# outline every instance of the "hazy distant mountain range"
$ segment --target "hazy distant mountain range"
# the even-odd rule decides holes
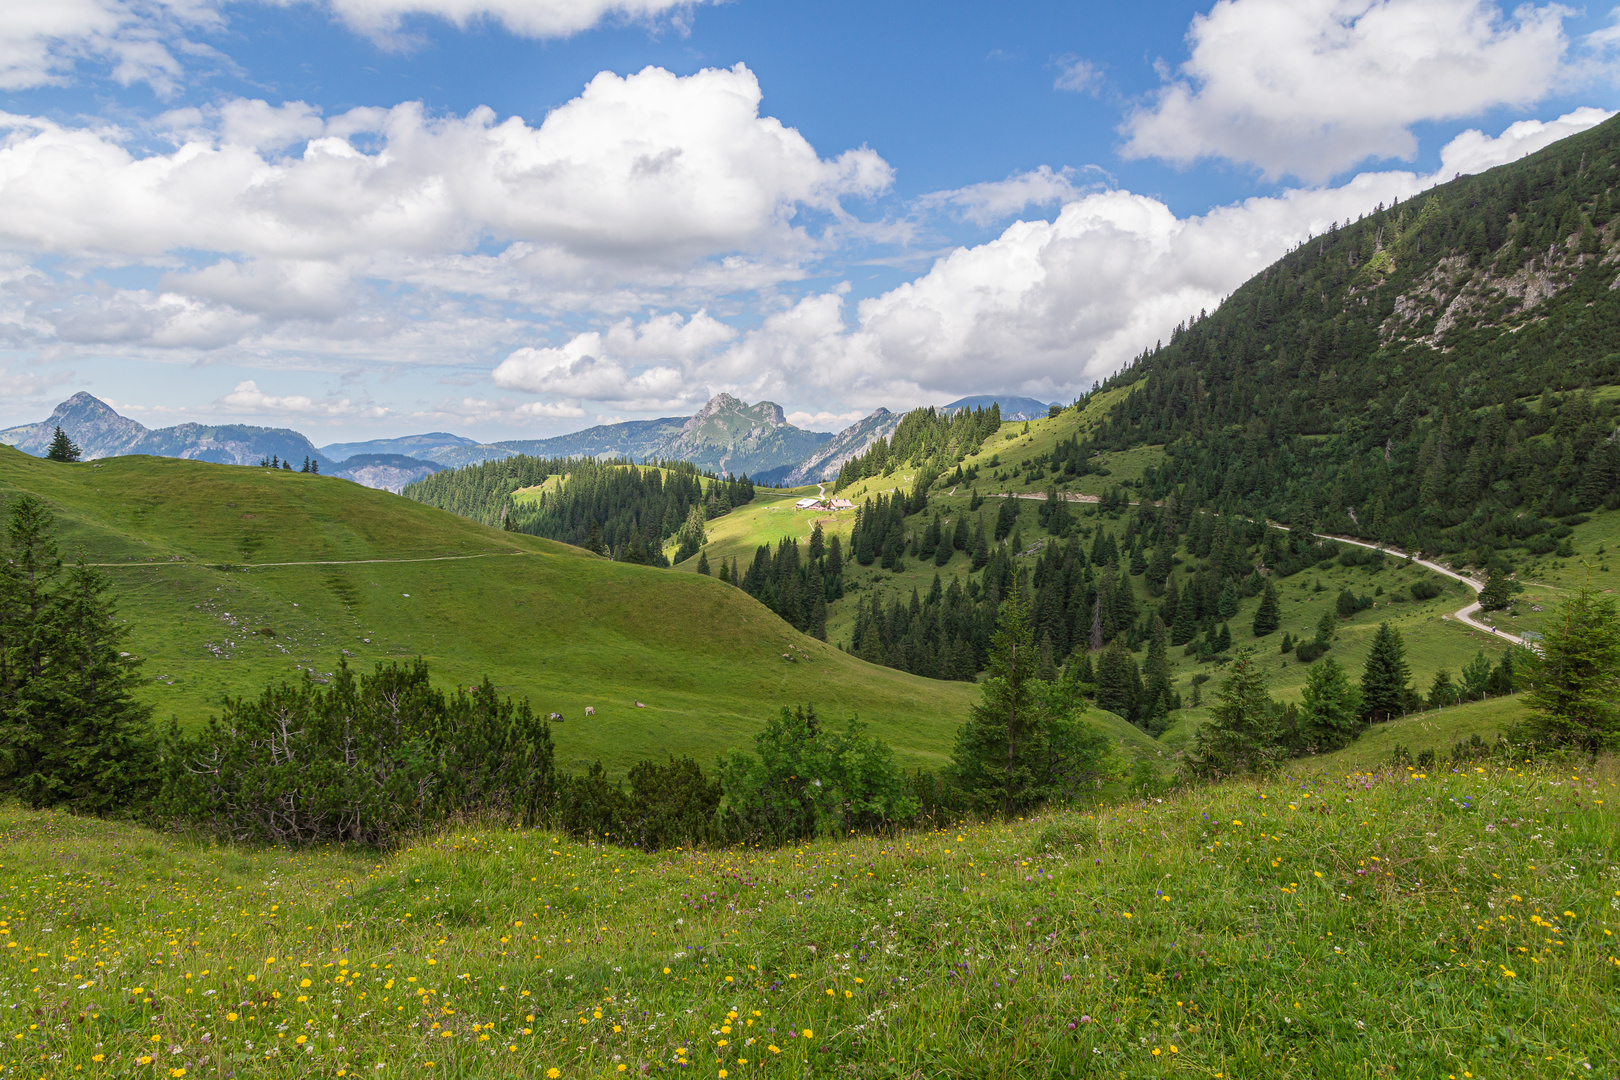
[[[902,416],[881,408],[837,434],[804,430],[787,423],[781,407],[771,402],[746,403],[726,393],[715,396],[696,415],[602,425],[547,439],[506,441],[490,444],[442,432],[314,447],[304,435],[290,429],[189,423],[154,430],[123,416],[92,395],[81,391],[60,404],[46,420],[0,431],[0,442],[42,457],[58,425],[77,443],[86,459],[142,453],[248,466],[272,456],[301,466],[305,457],[317,463],[321,473],[392,491],[436,471],[521,454],[545,457],[618,457],[686,460],[716,473],[747,474],[762,483],[796,486],[834,477],[843,462],[865,450],[875,439],[893,434]],[[1048,405],[1030,398],[981,396],[953,401],[943,409],[980,408],[1000,401],[1004,420],[1032,419],[1047,415]]]

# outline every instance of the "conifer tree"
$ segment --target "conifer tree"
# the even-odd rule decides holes
[[[1315,642],[1320,649],[1326,649],[1336,637],[1337,630],[1334,612],[1330,610],[1325,610],[1318,621],[1316,629]]]
[[[1171,685],[1168,652],[1168,631],[1157,618],[1151,620],[1149,644],[1143,667],[1144,685],[1143,699],[1138,705],[1138,712],[1144,714],[1144,720],[1156,716],[1161,720],[1175,705],[1174,694]]]
[[[1330,657],[1308,667],[1299,716],[1299,736],[1305,750],[1325,753],[1341,748],[1358,737],[1364,727],[1360,714],[1361,704],[1360,693],[1350,681],[1347,672],[1334,658]]]
[[[1500,610],[1507,607],[1517,586],[1508,575],[1494,568],[1490,573],[1486,584],[1480,592],[1478,597],[1481,608],[1486,611]]]
[[[1255,637],[1264,637],[1276,631],[1280,624],[1280,609],[1276,592],[1272,582],[1268,579],[1265,585],[1260,604],[1255,615],[1252,630]]]
[[[710,572],[710,568],[705,549],[699,552],[699,559],[696,568],[696,572],[705,576],[709,576]]]
[[[106,814],[149,796],[156,752],[149,725],[150,709],[133,700],[138,660],[120,653],[129,631],[117,621],[106,578],[80,562],[63,577],[52,530],[54,518],[39,500],[26,494],[11,504],[0,571],[0,790],[33,807],[64,806],[76,812]]]
[[[993,638],[981,702],[973,707],[968,721],[959,730],[953,758],[957,782],[973,804],[981,809],[998,809],[1006,818],[1041,799],[1038,764],[1043,755],[1048,718],[1035,688],[1038,659],[1023,597],[1016,586],[1002,609]]]
[[[1194,589],[1190,584],[1180,595],[1173,625],[1171,630],[1170,643],[1174,646],[1184,646],[1193,640],[1198,632],[1196,612],[1197,601]]]
[[[1404,656],[1404,644],[1400,633],[1384,621],[1375,634],[1363,671],[1361,689],[1363,716],[1371,722],[1382,722],[1401,716],[1404,712],[1410,672]]]
[[[1530,688],[1526,696],[1534,712],[1525,724],[1525,732],[1538,741],[1575,748],[1593,755],[1620,746],[1620,625],[1614,601],[1594,593],[1590,588],[1581,588],[1565,603],[1561,616],[1548,624],[1539,654],[1521,649],[1518,678]]]
[[[1129,721],[1134,715],[1141,692],[1140,676],[1135,662],[1121,638],[1116,637],[1100,655],[1097,662],[1096,702],[1099,708],[1113,712]]]
[[[81,454],[80,449],[65,433],[59,424],[55,428],[52,440],[45,456],[48,460],[60,462],[79,462]]]
[[[1215,779],[1263,769],[1279,754],[1277,712],[1251,648],[1243,649],[1233,662],[1230,675],[1222,682],[1210,711],[1210,719],[1196,732],[1194,749],[1188,760],[1188,769],[1196,778]]]

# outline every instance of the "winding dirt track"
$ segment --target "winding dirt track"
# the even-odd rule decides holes
[[[1464,583],[1477,595],[1483,587],[1469,576],[1458,573],[1432,561],[1416,558],[1396,548],[1332,534],[1312,533],[1318,537],[1373,550],[1381,549],[1398,558],[1407,558],[1438,574]],[[1476,616],[1482,608],[1477,599],[1449,616],[1472,628],[1517,645],[1531,647],[1524,639],[1480,621]],[[987,497],[1014,498],[1046,501],[1045,493],[1036,492],[1020,493],[1005,492],[993,494]],[[1099,497],[1072,493],[1064,493],[1065,502],[1096,503],[1100,501]],[[1271,527],[1287,531],[1287,526],[1272,524]]]
[[[531,553],[519,550],[502,552],[491,552],[467,555],[451,555],[409,558],[333,560],[253,563],[224,561],[216,562],[193,559],[176,559],[146,562],[100,563],[87,563],[85,566],[103,568],[150,567],[185,565],[226,565],[248,569],[278,567],[377,564],[419,563],[446,561],[455,561],[512,556],[523,556]]]

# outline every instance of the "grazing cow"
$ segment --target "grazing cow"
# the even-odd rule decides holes
[[[548,721],[556,721],[560,722],[564,720],[562,714],[555,712],[551,712],[548,716]]]
[[[636,708],[641,708],[643,709],[647,707],[645,704],[639,701],[635,701],[634,704]]]
[[[586,706],[583,713],[587,716],[595,716],[596,712],[595,708],[591,706]]]

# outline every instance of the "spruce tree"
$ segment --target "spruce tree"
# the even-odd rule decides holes
[[[997,810],[1006,818],[1038,802],[1045,795],[1040,786],[1040,762],[1045,755],[1048,718],[1042,700],[1036,693],[1038,655],[1022,595],[1017,587],[1002,608],[990,649],[988,676],[982,685],[982,700],[972,708],[968,721],[959,729],[953,755],[956,782],[976,809]]]
[[[45,456],[48,460],[60,462],[79,462],[81,455],[80,449],[66,434],[58,424],[55,428],[52,440]]]
[[[1518,678],[1529,687],[1526,697],[1533,711],[1524,726],[1526,734],[1538,741],[1577,749],[1593,755],[1620,746],[1620,625],[1614,601],[1583,587],[1565,604],[1560,617],[1548,623],[1539,653],[1521,650]]]
[[[1318,647],[1325,650],[1336,637],[1337,629],[1334,613],[1330,610],[1325,609],[1317,624],[1315,642]]]
[[[1404,656],[1404,644],[1400,634],[1386,622],[1382,622],[1375,634],[1363,671],[1361,689],[1363,716],[1371,722],[1383,722],[1401,716],[1404,712],[1410,672]]]
[[[1121,638],[1116,637],[1100,655],[1097,664],[1097,687],[1095,699],[1099,708],[1113,712],[1129,721],[1135,713],[1142,689],[1137,665]]]
[[[705,549],[699,552],[699,559],[696,568],[696,572],[705,576],[709,576],[710,572],[710,568]]]
[[[0,563],[0,789],[31,807],[63,806],[76,812],[107,814],[150,797],[155,757],[148,708],[133,699],[139,660],[119,655],[129,630],[117,622],[106,578],[80,562],[63,577],[52,533],[53,517],[38,499],[24,495],[12,503],[6,530],[6,549]]]
[[[1276,592],[1272,582],[1268,579],[1265,584],[1260,603],[1254,618],[1252,630],[1255,637],[1264,637],[1276,631],[1280,624],[1280,608]]]
[[[1508,575],[1498,570],[1492,570],[1484,587],[1480,592],[1478,597],[1481,608],[1486,611],[1500,610],[1506,608],[1510,602],[1513,593],[1518,587]]]
[[[1193,752],[1188,759],[1188,769],[1197,778],[1214,779],[1260,770],[1278,757],[1278,732],[1277,709],[1269,694],[1252,649],[1243,649],[1234,660],[1230,674],[1219,687],[1207,721],[1196,733]]]
[[[1196,611],[1197,603],[1195,590],[1190,584],[1180,595],[1169,643],[1174,646],[1184,646],[1195,638],[1198,631]]]
[[[1314,752],[1323,753],[1342,748],[1358,737],[1363,729],[1360,693],[1349,680],[1348,673],[1334,658],[1329,657],[1308,667],[1299,716],[1299,736],[1304,748]]]
[[[1154,715],[1162,717],[1174,707],[1174,695],[1171,685],[1168,652],[1168,633],[1162,622],[1155,618],[1151,622],[1149,644],[1143,667],[1144,685],[1142,700],[1138,703],[1137,710],[1145,720]]]

